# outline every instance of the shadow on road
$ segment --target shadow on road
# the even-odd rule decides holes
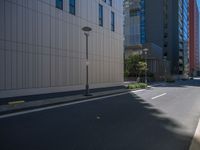
[[[0,120],[0,146],[2,150],[40,150],[44,149],[51,150],[127,150],[188,150],[191,141],[192,135],[185,135],[178,132],[178,129],[182,127],[172,119],[164,117],[163,111],[162,112],[135,95],[131,94],[127,94],[108,99],[64,107],[57,109],[39,112]],[[200,143],[196,140],[196,144],[200,147]]]
[[[174,83],[172,83],[160,84],[159,87],[183,87],[183,88],[188,86],[199,87],[200,87],[200,79],[194,79],[192,80],[181,80],[177,81]]]

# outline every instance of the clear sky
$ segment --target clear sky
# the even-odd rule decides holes
[[[200,0],[197,0],[197,2],[200,9]]]

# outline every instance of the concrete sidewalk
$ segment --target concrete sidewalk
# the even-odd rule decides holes
[[[15,112],[26,110],[43,107],[55,105],[65,103],[76,101],[86,100],[88,99],[106,96],[115,94],[122,93],[130,91],[130,90],[127,89],[128,84],[132,83],[136,83],[132,81],[130,82],[124,82],[124,86],[110,87],[105,88],[93,89],[90,90],[92,94],[91,96],[84,96],[84,90],[78,91],[65,92],[55,93],[44,94],[36,95],[25,96],[9,98],[4,99],[0,99],[0,115]],[[159,82],[155,83],[151,83],[148,87],[149,88],[154,86],[158,86],[164,84],[163,82]]]
[[[53,97],[50,97],[46,96],[47,98],[36,99],[41,97],[43,96],[34,96],[37,97],[33,100],[34,95],[32,96],[28,96],[20,98],[14,98],[10,100],[9,99],[1,105],[0,106],[0,115],[16,112],[26,110],[43,107],[55,105],[65,103],[76,101],[88,100],[88,99],[106,96],[115,94],[128,92],[129,90],[124,87],[119,88],[115,87],[117,88],[110,88],[103,90],[104,89],[97,90],[93,90],[92,95],[90,96],[84,96],[83,92],[75,93],[77,94],[67,95],[63,96],[61,92],[60,96],[59,93],[55,93],[57,94]],[[31,100],[28,99],[30,98]],[[47,93],[46,95],[48,95]],[[44,95],[43,97],[45,97]]]

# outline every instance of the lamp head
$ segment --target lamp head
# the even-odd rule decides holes
[[[92,28],[86,26],[81,29],[85,32],[89,32],[92,31]]]
[[[144,52],[148,52],[148,49],[146,48],[143,49]]]

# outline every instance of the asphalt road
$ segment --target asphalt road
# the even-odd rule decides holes
[[[88,102],[66,106],[35,112],[18,115],[6,118],[0,119],[0,149],[3,150],[188,150],[193,135],[200,117],[200,80],[191,81],[182,81],[175,84],[163,85],[151,88],[148,90],[128,94],[124,94],[107,98],[103,98]]]

